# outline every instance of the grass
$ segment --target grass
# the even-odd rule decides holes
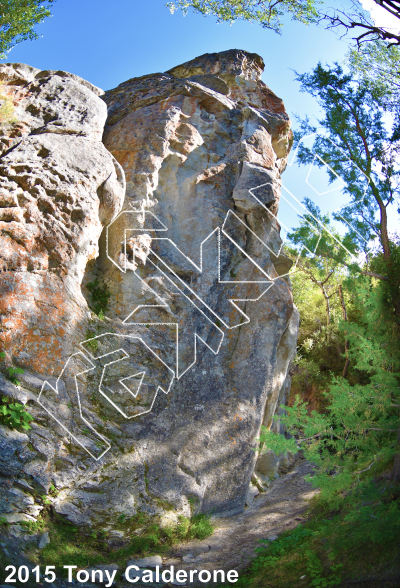
[[[50,543],[41,551],[40,560],[47,565],[55,565],[60,568],[72,561],[80,568],[101,563],[107,563],[107,544],[103,535],[93,536],[93,533],[85,533],[81,531],[74,525],[60,516],[56,515],[52,521],[46,525],[50,534]]]
[[[25,527],[26,531],[30,534],[36,534],[44,531],[45,526],[45,522],[43,518],[43,516],[36,521],[24,521],[20,523],[20,526]]]
[[[96,333],[88,329],[85,336],[85,340],[89,340],[86,344],[88,348],[92,351],[96,352],[99,344],[97,339],[95,339],[96,335]]]
[[[206,538],[212,535],[213,531],[213,527],[210,521],[209,515],[200,513],[191,517],[190,521],[191,523],[188,532],[189,537],[193,539],[196,538],[201,540]]]
[[[125,535],[129,538],[124,546],[114,547],[108,541],[107,531],[96,531],[86,528],[79,528],[61,516],[56,514],[50,517],[47,512],[39,523],[40,529],[49,531],[50,542],[38,555],[32,554],[33,560],[37,563],[56,566],[61,576],[64,565],[69,565],[72,560],[80,569],[103,563],[116,563],[123,566],[130,557],[164,552],[174,544],[196,538],[203,539],[211,535],[213,531],[209,516],[204,514],[194,515],[190,518],[179,516],[177,524],[163,529],[149,516],[139,513],[131,518],[121,515],[117,518],[116,529],[125,531]]]
[[[258,555],[236,583],[237,588],[286,588],[294,586],[298,588],[327,588],[340,586],[345,579],[394,578],[400,573],[399,510],[400,488],[386,483],[377,483],[377,492],[381,492],[382,498],[379,515],[374,518],[370,516],[371,503],[359,504],[357,509],[345,508],[338,511],[330,511],[316,498],[312,503],[308,522],[282,534],[276,541],[263,541],[257,551]]]

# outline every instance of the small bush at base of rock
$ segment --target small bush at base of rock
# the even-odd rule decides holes
[[[122,515],[118,516],[118,527],[123,529],[127,538],[123,540],[123,545],[114,545],[107,540],[107,532],[90,529],[78,528],[63,517],[54,513],[50,519],[45,513],[43,519],[39,518],[41,528],[49,531],[50,543],[44,547],[40,554],[40,560],[48,565],[54,565],[61,570],[63,565],[69,565],[72,559],[76,565],[84,567],[110,562],[110,557],[114,563],[124,565],[131,556],[143,556],[165,552],[169,547],[182,541],[194,539],[203,539],[213,534],[213,527],[210,521],[210,516],[206,514],[195,515],[190,518],[180,515],[177,524],[168,528],[162,528],[148,516],[138,512],[135,516],[128,518]],[[40,561],[33,555],[34,560]]]
[[[191,538],[204,539],[212,535],[214,529],[210,521],[210,516],[206,514],[196,514],[191,519],[191,523],[189,529],[188,534]]]

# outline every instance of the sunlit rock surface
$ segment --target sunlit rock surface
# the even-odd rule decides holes
[[[113,529],[119,515],[129,518],[139,511],[162,518],[171,506],[175,512],[190,515],[190,501],[197,511],[228,516],[243,510],[256,463],[255,442],[262,424],[271,426],[280,405],[287,401],[290,388],[289,367],[295,352],[298,322],[287,273],[290,263],[281,252],[280,228],[275,218],[279,206],[280,180],[291,144],[290,122],[281,100],[260,80],[264,61],[257,55],[235,50],[205,55],[164,73],[135,78],[105,93],[77,77],[63,72],[42,72],[21,64],[1,65],[2,94],[12,98],[16,120],[3,125],[3,153],[0,159],[0,342],[7,355],[4,365],[22,366],[21,389],[1,378],[0,390],[27,404],[35,418],[32,431],[21,433],[1,427],[0,443],[5,455],[0,486],[8,497],[0,509],[10,521],[36,516],[43,504],[35,498],[54,485],[59,491],[53,507],[76,523]],[[89,314],[87,283],[97,279],[111,295],[103,321]],[[106,355],[116,362],[107,367]],[[260,472],[268,467],[259,461]]]

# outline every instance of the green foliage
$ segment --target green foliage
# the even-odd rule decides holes
[[[11,366],[11,367],[6,368],[6,372],[8,373],[8,378],[14,385],[18,386],[22,385],[21,384],[15,376],[19,374],[23,374],[24,370],[21,368],[15,368]],[[6,353],[4,352],[0,352],[0,359],[5,359],[6,355]]]
[[[46,564],[54,565],[61,567],[71,561],[82,569],[88,565],[95,565],[101,563],[107,563],[106,558],[101,552],[107,550],[107,545],[104,539],[104,535],[101,539],[92,537],[90,533],[81,532],[77,527],[59,515],[55,515],[53,521],[45,521],[50,533],[50,542],[41,552],[41,557]]]
[[[299,227],[288,234],[289,241],[298,248],[294,249],[291,245],[285,248],[285,254],[297,263],[297,270],[303,273],[320,291],[325,302],[326,316],[326,323],[328,328],[331,322],[330,301],[332,297],[338,293],[338,287],[343,281],[348,267],[351,263],[351,256],[356,250],[356,243],[350,232],[341,238],[331,225],[330,215],[322,215],[320,209],[313,202],[306,198],[304,202],[307,211],[300,219]],[[327,227],[321,232],[321,226]]]
[[[33,29],[35,25],[40,23],[47,17],[51,15],[49,10],[50,6],[55,0],[0,0],[0,59],[6,59],[9,51],[17,44],[28,39],[37,39],[38,35]]]
[[[330,300],[330,326],[326,327],[326,314],[325,301],[319,287],[312,283],[305,274],[298,272],[291,276],[294,301],[300,313],[301,320],[299,331],[297,353],[291,371],[292,376],[291,399],[298,394],[314,408],[320,409],[326,403],[322,394],[330,381],[332,372],[337,375],[342,374],[345,361],[343,357],[344,349],[344,333],[338,328],[341,320],[341,310],[338,296],[333,296]],[[345,292],[346,300],[350,296]],[[352,311],[351,305],[348,305]]]
[[[190,525],[188,531],[188,538],[195,538],[201,540],[207,538],[213,534],[213,527],[210,521],[210,515],[200,513],[191,517],[190,521]]]
[[[397,127],[394,119],[388,120],[384,118],[384,110],[371,87],[361,79],[345,73],[339,65],[325,68],[320,64],[309,74],[297,74],[297,80],[301,82],[301,90],[306,91],[316,98],[325,115],[319,122],[326,134],[316,136],[312,151],[303,146],[298,151],[298,162],[307,163],[314,161],[315,153],[320,156],[314,162],[321,167],[325,167],[324,161],[332,168],[333,172],[329,172],[331,182],[336,179],[336,173],[345,183],[343,191],[350,196],[350,204],[342,216],[351,227],[349,236],[362,250],[366,242],[378,237],[384,253],[386,263],[390,262],[390,250],[387,226],[387,206],[399,200],[399,178],[400,170],[397,164],[397,159],[400,137],[396,131]],[[316,129],[307,119],[300,120],[300,130],[295,133],[295,139],[314,133]],[[340,215],[335,219],[341,221]]]
[[[178,515],[178,523],[162,530],[162,532],[168,539],[171,544],[184,540],[199,539],[204,539],[212,535],[214,529],[210,521],[210,515],[200,513],[191,517],[190,519],[182,515]]]
[[[342,267],[349,264],[351,256],[356,250],[356,242],[349,232],[342,238],[332,226],[329,214],[322,214],[318,206],[307,198],[302,202],[305,205],[306,211],[300,219],[299,226],[288,234],[289,241],[301,249],[300,260],[307,259],[317,271],[323,275],[332,273],[338,266]],[[321,231],[321,226],[325,226],[327,230]],[[313,252],[315,251],[317,255],[314,257]]]
[[[349,52],[348,58],[350,69],[354,77],[361,79],[363,84],[367,85],[375,101],[387,110],[391,111],[398,115],[398,104],[400,96],[400,48],[397,46],[391,46],[379,40],[378,41],[362,44],[358,49],[354,49]]]
[[[273,542],[264,541],[268,549],[265,555],[265,548],[260,548],[256,550],[260,553],[264,553],[255,563],[255,569],[262,567],[264,568],[272,567],[278,563],[280,558],[295,551],[303,556],[308,579],[311,580],[309,586],[315,586],[328,587],[336,585],[340,580],[340,576],[338,572],[342,566],[341,564],[329,566],[329,574],[325,574],[325,567],[319,556],[311,547],[312,543],[310,539],[318,533],[308,528],[303,528],[300,526],[291,533],[284,536]]]
[[[396,316],[396,308],[400,295],[400,235],[392,235],[390,243],[390,249],[391,253],[389,263],[386,262],[382,253],[378,253],[371,261],[370,266],[371,271],[381,275],[386,275],[389,280],[382,281],[380,285],[380,289],[382,293],[382,297],[386,306],[387,310],[392,316]]]
[[[163,535],[159,526],[155,523],[148,525],[145,533],[143,535],[131,538],[127,546],[114,552],[114,558],[120,558],[123,560],[132,555],[144,555],[149,553],[153,553],[157,550],[162,550],[163,546],[161,539],[162,539]]]
[[[299,269],[290,276],[291,279],[294,301],[300,313],[301,321],[298,342],[298,350],[300,354],[308,355],[312,356],[313,352],[321,339],[325,341],[324,331],[326,328],[326,304],[320,286],[311,280],[307,274]],[[331,323],[337,325],[341,317],[340,301],[337,295],[330,298],[330,311]],[[337,287],[337,283],[334,276],[333,285]],[[327,293],[332,293],[332,288]],[[342,279],[342,275],[337,276]]]
[[[45,527],[45,523],[43,519],[44,518],[39,518],[35,521],[22,521],[18,524],[25,528],[29,535],[30,534],[35,534],[39,533],[43,531]]]
[[[8,367],[7,370],[9,377],[10,381],[16,385],[16,386],[20,386],[21,384],[18,379],[15,378],[15,375],[22,374],[24,373],[24,370],[21,368]]]
[[[279,453],[288,449],[294,453],[301,448],[306,458],[315,465],[315,473],[309,480],[321,490],[313,509],[313,517],[307,527],[308,536],[295,529],[269,546],[249,571],[242,585],[253,588],[264,587],[265,577],[275,588],[288,587],[302,578],[307,586],[336,586],[345,578],[370,574],[365,564],[365,553],[369,553],[368,562],[385,573],[389,562],[399,560],[398,538],[400,531],[400,497],[398,484],[390,480],[390,470],[399,453],[400,365],[400,335],[398,326],[400,278],[400,245],[397,237],[389,241],[386,208],[398,198],[399,169],[396,160],[400,137],[395,116],[385,119],[385,110],[392,109],[393,80],[386,85],[372,74],[369,81],[367,71],[357,77],[344,74],[340,67],[324,68],[320,65],[311,73],[298,76],[304,90],[316,96],[326,115],[320,123],[327,133],[315,140],[313,150],[300,149],[299,160],[309,164],[315,151],[344,180],[351,204],[346,219],[355,229],[347,232],[348,250],[354,253],[356,246],[362,247],[362,237],[369,243],[375,234],[382,248],[363,269],[387,278],[378,281],[360,275],[360,268],[350,264],[348,258],[322,237],[317,256],[313,258],[307,253],[315,246],[312,217],[326,224],[330,220],[320,218],[319,210],[308,208],[312,215],[292,235],[292,243],[303,246],[297,273],[293,277],[294,298],[301,310],[300,351],[294,370],[294,386],[299,393],[285,415],[279,415],[288,430],[288,439],[263,428],[260,445]],[[323,399],[317,410],[310,411],[306,391],[308,387],[318,388]],[[346,379],[340,376],[338,360],[344,361],[343,343],[346,339],[350,368]],[[334,295],[337,285],[342,285],[348,320],[341,320],[339,301]],[[330,296],[330,326],[323,327],[323,304]],[[296,138],[316,130],[305,120]]]
[[[59,490],[57,490],[56,486],[53,484],[51,484],[49,488],[49,493],[53,496],[57,496],[59,494]]]
[[[262,546],[255,550],[260,554],[253,562],[246,575],[239,579],[237,584],[238,588],[251,587],[262,587],[264,579],[268,577],[268,584],[276,588],[287,587],[291,581],[295,581],[295,585],[306,585],[310,587],[326,588],[335,586],[340,582],[341,570],[344,564],[333,562],[323,551],[318,544],[320,540],[320,529],[308,526],[304,527],[300,525],[294,530],[284,533],[276,540],[272,542],[267,540],[261,541]],[[304,583],[298,584],[299,577],[308,581]]]
[[[325,404],[322,412],[310,411],[301,396],[297,396],[292,407],[287,407],[287,415],[279,415],[290,434],[288,439],[264,429],[259,441],[263,446],[278,453],[288,450],[294,453],[301,448],[306,458],[315,465],[315,473],[309,481],[321,491],[313,506],[313,516],[305,529],[297,528],[269,546],[249,571],[243,586],[254,588],[263,586],[261,578],[269,577],[274,588],[286,587],[303,574],[308,586],[333,586],[339,584],[341,579],[372,573],[364,566],[367,562],[386,574],[385,568],[399,557],[398,537],[400,532],[400,487],[390,480],[388,473],[399,450],[398,440],[400,397],[400,345],[398,328],[392,319],[393,315],[386,282],[362,277],[356,279],[347,278],[346,286],[352,297],[352,320],[338,325],[339,332],[344,329],[350,341],[349,351],[352,369],[352,377],[331,376],[330,386],[325,382]],[[366,551],[369,555],[368,562],[363,561]],[[378,257],[373,262],[385,263]]]
[[[291,275],[294,301],[299,310],[301,319],[298,341],[298,351],[292,371],[293,377],[291,390],[293,396],[297,393],[314,408],[322,408],[324,401],[321,393],[328,383],[332,372],[338,375],[343,372],[345,362],[342,356],[345,350],[345,335],[338,329],[343,313],[338,288],[342,286],[342,295],[348,314],[352,315],[353,307],[350,294],[344,284],[349,275],[350,253],[354,253],[356,245],[351,235],[339,236],[331,225],[331,218],[327,215],[323,215],[315,204],[306,198],[304,202],[307,211],[301,219],[298,228],[289,233],[290,245],[285,247],[285,255],[297,262],[296,269]],[[327,226],[329,232],[321,229],[321,225]],[[317,255],[311,255],[317,246]],[[345,248],[339,246],[340,241]]]
[[[28,424],[35,419],[25,410],[24,405],[13,402],[9,397],[3,397],[0,407],[0,423],[11,429],[15,429],[30,430],[32,427]]]
[[[301,446],[306,457],[319,468],[312,480],[313,484],[321,488],[321,498],[335,508],[343,501],[343,492],[357,500],[358,487],[363,488],[367,481],[389,467],[397,450],[397,434],[399,426],[400,387],[400,355],[398,333],[388,317],[386,302],[381,285],[373,287],[366,278],[357,280],[353,293],[359,307],[363,309],[363,316],[359,323],[346,323],[347,335],[350,341],[350,353],[351,361],[359,375],[355,384],[339,376],[333,377],[329,389],[325,394],[328,406],[323,414],[314,411],[309,415],[304,401],[298,396],[293,406],[288,408],[286,416],[280,417],[285,423],[293,437],[287,441],[265,429],[260,440],[270,448],[282,450],[282,445],[293,451],[296,445]]]
[[[394,501],[387,483],[376,483],[374,496],[365,494],[358,510],[345,505],[333,513],[327,508],[323,508],[318,498],[312,506],[309,522],[283,534],[275,541],[260,541],[262,546],[255,550],[259,554],[236,584],[240,588],[264,588],[268,586],[275,588],[286,588],[290,586],[321,587],[331,587],[341,585],[342,580],[371,576],[386,577],[390,568],[394,568],[393,575],[398,575],[398,566],[392,564],[399,559],[400,551],[398,542],[399,524],[399,495]]]
[[[94,337],[96,337],[96,333],[92,332],[94,331],[87,330],[85,337],[86,340],[89,340],[86,344],[89,349],[93,351],[97,351],[98,347],[98,340]]]
[[[181,9],[185,15],[190,8],[205,16],[211,15],[216,17],[218,22],[227,22],[232,23],[237,20],[243,20],[260,24],[264,28],[270,29],[279,33],[282,26],[281,17],[287,13],[291,14],[293,19],[301,22],[305,24],[309,24],[317,21],[318,13],[316,6],[322,2],[315,0],[279,0],[275,1],[271,0],[176,0],[166,4],[172,13],[179,9]]]
[[[142,513],[138,513],[131,518],[122,513],[117,519],[117,528],[124,530],[128,539],[123,547],[114,548],[109,546],[106,533],[91,529],[79,528],[57,514],[51,519],[46,520],[46,525],[50,533],[50,542],[41,552],[42,561],[49,565],[54,565],[61,568],[73,561],[80,567],[113,561],[125,565],[127,558],[134,555],[143,555],[156,552],[163,552],[172,545],[183,540],[198,538],[203,539],[211,535],[213,531],[209,516],[204,514],[194,515],[190,519],[180,515],[176,524],[166,528],[161,528],[154,519]]]
[[[110,297],[111,297],[111,293],[107,285],[103,282],[101,282],[96,278],[94,282],[88,283],[86,287],[89,291],[91,295],[91,307],[97,316],[102,320],[104,319],[104,313],[107,311]]]

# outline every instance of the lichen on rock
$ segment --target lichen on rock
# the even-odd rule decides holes
[[[0,168],[0,343],[9,361],[24,368],[21,391],[0,378],[2,393],[22,398],[35,418],[32,431],[25,434],[1,430],[8,463],[0,484],[16,496],[8,516],[33,516],[37,493],[56,486],[53,508],[76,524],[112,528],[118,517],[132,517],[139,511],[164,520],[166,502],[179,514],[189,517],[192,503],[198,511],[226,516],[243,511],[257,458],[254,450],[261,425],[271,426],[280,405],[286,403],[289,387],[288,371],[296,348],[298,319],[287,274],[289,263],[281,251],[280,227],[275,217],[279,206],[280,180],[291,144],[290,122],[282,102],[261,79],[263,62],[260,56],[233,49],[219,54],[207,54],[163,73],[134,78],[105,93],[77,77],[63,72],[43,72],[22,64],[0,65],[0,82],[13,103],[17,120],[2,126]],[[89,313],[87,284],[100,279],[111,295],[103,322]],[[33,496],[33,505],[18,492]]]

